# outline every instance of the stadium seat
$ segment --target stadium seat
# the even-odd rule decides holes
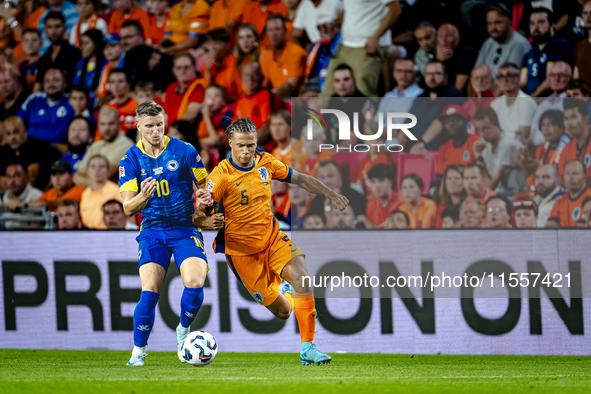
[[[423,193],[424,195],[428,195],[431,184],[435,181],[436,159],[437,152],[424,152],[426,153],[414,154],[400,154],[399,158],[397,178],[397,190],[401,190],[401,182],[403,177],[409,174],[415,174],[421,177],[425,187]]]

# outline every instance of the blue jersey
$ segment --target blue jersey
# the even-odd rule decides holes
[[[547,68],[557,61],[564,61],[572,65],[573,55],[573,51],[568,41],[562,39],[555,35],[550,38],[542,50],[540,50],[538,45],[533,45],[529,52],[524,57],[522,63],[522,70],[527,69],[527,83],[526,92],[532,94],[547,77]]]
[[[207,172],[196,150],[192,145],[176,139],[164,136],[165,148],[156,158],[148,155],[143,148],[141,140],[135,145],[130,148],[120,161],[119,174],[120,192],[128,191],[139,192],[141,182],[150,176],[157,181],[154,194],[142,211],[142,229],[173,230],[190,227],[195,228],[192,222],[192,216],[195,210],[193,200],[193,181],[199,182],[207,177]]]
[[[27,133],[29,137],[34,137],[45,140],[48,144],[59,143],[67,143],[67,138],[69,122],[75,115],[75,111],[69,103],[68,97],[66,96],[56,103],[50,103],[46,93],[41,92],[30,95],[18,111],[17,116],[21,118],[27,128]]]

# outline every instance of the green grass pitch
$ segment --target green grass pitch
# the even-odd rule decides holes
[[[591,393],[591,357],[573,356],[480,356],[333,354],[333,364],[302,366],[298,354],[268,353],[220,353],[211,365],[199,368],[181,364],[173,352],[149,352],[145,367],[126,367],[130,352],[108,351],[10,350],[0,350],[0,393],[64,393],[68,394],[149,393],[241,393],[245,392],[282,394],[293,393],[305,393],[316,394],[349,392],[396,393],[446,392],[451,393],[531,393],[546,392]]]

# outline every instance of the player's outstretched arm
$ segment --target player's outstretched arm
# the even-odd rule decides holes
[[[344,210],[349,202],[346,197],[335,192],[317,179],[309,175],[293,170],[292,171],[292,175],[289,181],[291,183],[296,184],[311,193],[322,195],[329,199],[335,209]]]
[[[224,225],[224,217],[222,213],[215,213],[214,207],[201,204],[197,208],[193,215],[192,221],[195,226],[203,229],[214,230],[220,230]]]
[[[121,192],[123,203],[124,211],[127,216],[133,216],[143,210],[147,203],[154,195],[156,181],[150,177],[141,182],[140,188],[140,192],[127,191]]]

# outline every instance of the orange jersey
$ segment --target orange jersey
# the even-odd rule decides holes
[[[187,106],[193,102],[203,103],[204,98],[205,86],[197,84],[194,89],[189,90],[189,86],[191,86],[195,80],[187,82],[187,86],[181,93],[178,81],[168,86],[165,93],[162,97],[159,103],[163,108],[168,118],[168,124],[169,126],[176,120],[182,117],[186,111],[186,108],[182,114],[179,118],[179,110],[186,95]]]
[[[583,209],[582,204],[583,200],[591,195],[591,188],[586,187],[579,195],[576,199],[572,199],[569,192],[565,194],[555,202],[550,215],[549,220],[558,220],[560,227],[577,227],[577,222],[583,217]]]
[[[442,175],[444,174],[448,166],[453,165],[460,165],[465,166],[476,162],[476,159],[473,148],[474,142],[481,138],[477,135],[468,135],[466,141],[459,147],[455,147],[451,139],[441,146],[436,157],[436,173]]]
[[[178,43],[192,37],[198,37],[210,30],[209,24],[211,8],[205,0],[197,0],[189,12],[183,15],[182,12],[184,5],[184,0],[178,3],[172,7],[169,13],[169,17],[166,23],[165,36],[170,36],[171,41]]]
[[[437,207],[434,201],[426,198],[422,197],[422,200],[416,212],[412,213],[410,204],[406,203],[402,204],[399,209],[407,214],[409,218],[409,228],[413,229],[422,228],[430,228],[435,226],[436,218]]]
[[[167,13],[164,20],[162,25],[158,27],[157,19],[156,15],[149,14],[150,20],[150,24],[149,37],[152,41],[152,45],[156,45],[161,41],[165,34],[167,23],[170,18],[168,13]]]
[[[109,72],[113,67],[113,62],[109,61],[106,65],[101,72],[101,75],[99,81],[99,85],[98,85],[95,93],[97,98],[103,99],[107,97],[109,92],[107,88]]]
[[[366,215],[369,220],[376,226],[383,227],[390,213],[395,210],[399,208],[404,202],[399,194],[393,191],[392,196],[386,206],[382,206],[380,199],[376,197],[370,200],[366,204]]]
[[[44,192],[40,198],[39,196],[39,201],[43,201],[50,202],[64,200],[73,200],[80,203],[82,194],[86,188],[82,186],[78,186],[74,185],[67,191],[60,196],[57,189],[53,188]]]
[[[258,128],[267,122],[269,116],[272,111],[278,109],[286,109],[287,106],[280,100],[278,96],[267,90],[262,90],[251,96],[242,96],[236,103],[235,111],[238,118],[242,117],[251,119]]]
[[[261,11],[260,1],[253,1],[247,5],[244,11],[243,23],[251,23],[256,27],[259,37],[262,37],[265,28],[267,16],[272,13],[278,13],[287,18],[288,16],[288,11],[286,6],[279,0],[273,0],[267,7],[265,11]]]
[[[576,160],[582,162],[586,170],[586,178],[591,180],[591,131],[589,131],[587,139],[581,148],[577,145],[577,141],[578,140],[574,139],[561,151],[558,166],[558,171],[560,176],[564,176],[564,170],[566,165],[569,161]]]
[[[331,152],[327,150],[322,150],[316,158],[309,158],[307,153],[301,154],[297,168],[301,171],[311,176],[316,177],[316,171],[320,163],[325,161],[332,160],[333,156]]]
[[[138,104],[134,99],[130,99],[122,105],[117,104],[115,100],[108,102],[105,106],[113,108],[117,110],[119,114],[119,118],[122,131],[127,134],[128,130],[136,128],[136,114],[135,110]],[[94,142],[98,141],[102,139],[100,132],[96,132],[95,135]]]
[[[276,179],[284,181],[290,178],[292,174],[291,168],[285,165],[268,153],[257,155],[252,167],[248,168],[239,167],[233,163],[232,158],[223,160],[210,174],[205,189],[211,191],[213,199],[220,205],[220,211],[224,211],[225,227],[219,233],[215,243],[214,250],[219,253],[241,256],[256,254],[268,247],[274,233],[278,231],[278,226],[275,222],[270,207],[271,195],[271,180]]]
[[[242,23],[244,14],[246,7],[250,4],[250,0],[217,0],[211,8],[210,29],[219,28],[226,28],[229,21],[233,20],[235,23],[236,28]]]
[[[296,77],[301,77],[305,74],[307,56],[307,52],[298,45],[288,41],[283,50],[278,61],[275,61],[274,56],[275,50],[269,50],[263,57],[261,61],[261,70],[263,75],[273,88],[278,88],[282,86],[287,82],[289,78]]]
[[[218,69],[214,63],[210,70],[210,82],[214,82],[224,87],[226,91],[226,98],[227,102],[235,102],[240,96],[243,90],[242,82],[235,64],[236,60],[233,54],[229,53],[227,57],[225,58],[223,67]],[[206,66],[204,66],[201,71],[204,76],[206,75]]]
[[[270,152],[274,157],[282,162],[287,165],[291,166],[292,160],[292,151],[294,151],[294,156],[300,156],[302,151],[303,146],[300,140],[295,140],[294,144],[290,144],[290,146],[287,150],[283,150],[278,146]]]
[[[143,29],[144,36],[145,40],[150,38],[150,17],[144,10],[139,7],[135,7],[129,17],[125,17],[123,13],[118,9],[116,9],[112,12],[108,27],[108,32],[113,33],[120,34],[120,30],[123,23],[129,20],[133,20],[139,22]]]

